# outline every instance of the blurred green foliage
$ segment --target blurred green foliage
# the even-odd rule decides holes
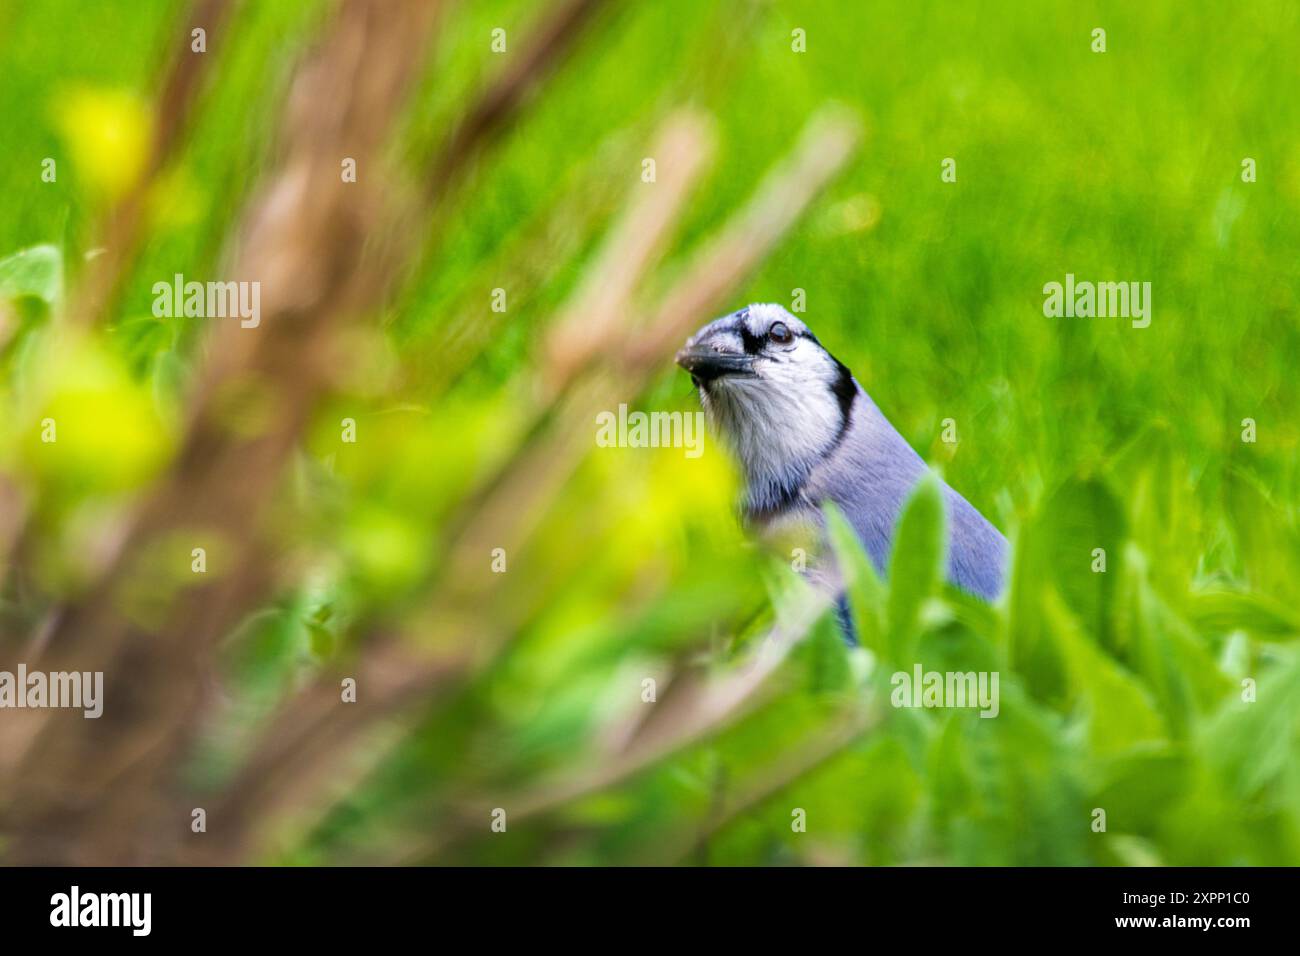
[[[424,715],[416,729],[324,818],[287,835],[271,862],[635,863],[1294,864],[1300,861],[1300,529],[1299,324],[1300,128],[1294,96],[1300,11],[1293,3],[819,3],[675,0],[620,6],[447,209],[396,303],[355,344],[345,387],[318,416],[277,505],[292,573],[275,604],[255,612],[228,641],[226,701],[190,771],[196,782],[226,779],[261,719],[322,662],[365,652],[363,624],[439,612],[420,603],[469,496],[517,446],[530,418],[527,381],[550,321],[633,184],[656,120],[688,101],[719,122],[719,160],[677,235],[662,283],[742,201],[816,108],[835,99],[861,112],[870,132],[861,155],[748,282],[735,305],[807,294],[807,320],[915,447],[1015,541],[1013,582],[995,609],[943,588],[936,570],[943,516],[932,488],[920,491],[903,523],[887,584],[830,516],[863,646],[846,650],[825,616],[780,669],[777,692],[727,726],[626,778],[511,825],[508,839],[460,819],[463,804],[495,806],[605,754],[610,735],[643,713],[642,682],[685,662],[711,670],[733,666],[799,584],[783,558],[747,544],[734,520],[735,479],[721,453],[593,448],[523,553],[509,555],[508,586],[462,634],[508,633],[507,649]],[[70,343],[60,332],[61,301],[91,255],[105,205],[138,175],[151,86],[181,5],[137,0],[0,0],[0,183],[0,475],[21,486],[38,521],[31,587],[48,604],[74,596],[121,515],[172,451],[205,319],[154,319],[149,288],[161,278],[217,276],[230,227],[271,154],[277,105],[291,65],[320,22],[325,3],[245,3],[224,40],[187,143],[150,200],[150,235],[105,335]],[[394,156],[409,174],[498,65],[487,43],[495,26],[522,38],[540,9],[526,0],[489,0],[451,12]],[[1001,714],[890,709],[888,675],[921,661],[927,670],[999,670]],[[1116,319],[1044,319],[1041,288],[1070,272],[1084,279],[1151,281],[1154,310],[1147,330]],[[787,769],[859,703],[875,701],[868,724],[807,768]],[[688,381],[667,365],[638,407],[694,410]],[[488,310],[494,287],[508,290],[508,313]],[[1090,52],[1090,30],[1107,29],[1108,52]],[[6,603],[0,623],[27,622],[26,609]],[[357,443],[339,441],[341,418],[356,419]],[[1241,182],[1243,158],[1258,161],[1258,182]],[[807,31],[807,53],[791,52],[791,29]],[[940,181],[943,158],[956,158],[957,182]],[[56,445],[39,439],[47,417],[59,423]],[[960,429],[955,446],[938,437],[947,417]],[[791,830],[792,809],[806,810],[807,833]],[[44,158],[57,161],[57,182],[41,181]],[[1244,418],[1257,422],[1257,442],[1242,442]]]

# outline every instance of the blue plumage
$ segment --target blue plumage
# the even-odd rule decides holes
[[[887,568],[895,525],[914,486],[930,469],[887,420],[856,380],[857,391],[848,435],[819,468],[811,472],[804,491],[814,501],[833,500],[853,526],[877,569],[883,574]],[[946,483],[942,485],[948,529],[948,579],[954,584],[991,602],[1002,592],[1005,574],[1006,542],[1002,534],[957,492]]]

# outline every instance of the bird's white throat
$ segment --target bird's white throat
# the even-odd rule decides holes
[[[731,377],[717,381],[701,391],[701,400],[710,422],[736,456],[746,479],[749,505],[753,510],[767,510],[800,486],[818,461],[834,446],[843,428],[843,413],[832,392],[822,383],[782,381],[781,365],[755,378]]]

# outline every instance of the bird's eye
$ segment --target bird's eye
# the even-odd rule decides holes
[[[788,327],[783,323],[778,321],[772,324],[768,332],[768,336],[770,340],[778,344],[787,344],[792,341],[793,335]]]

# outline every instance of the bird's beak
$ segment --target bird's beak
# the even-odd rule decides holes
[[[753,376],[753,357],[745,353],[722,351],[703,345],[688,345],[676,354],[676,363],[689,373],[696,382],[707,382],[726,375]]]

